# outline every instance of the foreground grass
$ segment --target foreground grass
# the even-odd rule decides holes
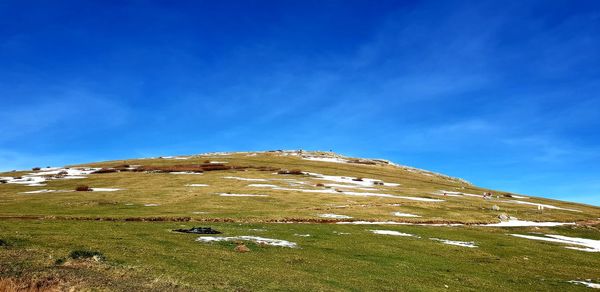
[[[0,222],[0,237],[10,245],[0,248],[1,277],[21,277],[26,270],[30,274],[53,274],[69,278],[83,288],[104,288],[112,290],[123,290],[143,286],[149,290],[362,290],[445,290],[446,286],[451,290],[573,290],[582,288],[566,282],[577,279],[599,279],[600,267],[600,254],[570,250],[559,244],[547,243],[512,237],[509,233],[537,232],[600,239],[600,233],[596,227],[568,227],[548,229],[506,229],[474,227],[374,226],[355,226],[324,224],[238,224],[216,223],[210,226],[223,232],[223,236],[252,235],[296,242],[300,248],[284,248],[247,243],[252,252],[239,254],[233,251],[235,243],[227,242],[209,244],[194,241],[199,235],[173,233],[172,229],[193,226],[189,224],[157,222],[117,222],[6,220]],[[106,262],[83,265],[54,265],[56,259],[67,256],[71,251],[78,249],[100,251],[106,258]],[[479,248],[469,248],[446,245],[429,239],[431,237],[475,242]],[[416,235],[421,238],[371,234],[370,229],[394,230]],[[301,237],[297,234],[310,234],[310,237]]]

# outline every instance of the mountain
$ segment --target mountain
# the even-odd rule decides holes
[[[173,156],[101,162],[0,173],[0,288],[36,286],[49,289],[166,290],[369,290],[552,290],[581,289],[600,285],[600,209],[592,206],[486,189],[459,178],[401,165],[382,159],[352,158],[330,152],[292,150],[259,152],[211,153],[187,156]]]

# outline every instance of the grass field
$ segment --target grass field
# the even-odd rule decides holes
[[[600,282],[600,253],[566,248],[580,245],[516,237],[511,234],[534,236],[556,235],[600,241],[600,208],[591,206],[494,191],[474,186],[460,180],[378,161],[357,161],[328,153],[267,152],[128,160],[85,164],[70,167],[119,168],[123,171],[89,174],[80,179],[52,178],[37,186],[8,182],[0,186],[0,290],[37,287],[43,289],[74,290],[224,290],[233,291],[280,290],[393,290],[421,291],[426,290],[519,290],[554,291],[590,289],[568,281]],[[229,241],[199,242],[196,238],[210,236],[172,232],[171,230],[196,226],[211,227],[222,232],[223,237],[252,236],[295,242],[296,247],[279,247],[238,238]],[[518,227],[504,228],[480,226],[499,222],[501,215],[528,221],[574,223],[556,227]],[[70,254],[79,251],[100,252],[101,258],[73,259]],[[4,180],[37,172],[0,173]],[[472,244],[477,247],[444,244],[440,239]],[[106,191],[73,191],[83,185]],[[242,254],[233,249],[242,243],[251,250]],[[357,221],[384,222],[388,224],[348,224]],[[182,169],[197,171],[204,168],[203,173],[181,174]],[[302,174],[279,174],[285,170],[300,170]],[[371,184],[368,179],[381,180],[383,184]],[[493,194],[487,198],[480,197],[485,191]],[[399,217],[394,212],[413,215]],[[375,234],[374,229],[390,234]],[[215,165],[221,170],[207,170]]]

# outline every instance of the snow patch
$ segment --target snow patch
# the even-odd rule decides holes
[[[564,210],[576,212],[582,212],[582,211],[574,209],[563,208],[554,206],[552,205],[536,203],[522,201],[516,200],[509,200],[503,202],[515,203],[519,204],[532,205],[545,208],[552,209]]]
[[[515,218],[510,220],[497,223],[480,225],[480,226],[495,227],[551,227],[565,225],[573,225],[576,223],[570,222],[539,222],[519,220]]]
[[[545,234],[546,237],[540,236],[527,235],[519,234],[511,234],[512,236],[529,239],[536,240],[552,242],[561,243],[571,245],[577,245],[575,246],[568,246],[565,248],[571,249],[589,252],[600,252],[600,240],[596,240],[564,236],[560,235],[553,235]]]
[[[475,248],[477,247],[474,242],[455,241],[451,240],[435,238],[429,238],[432,240],[441,242],[445,244],[459,246],[471,248]]]
[[[572,280],[567,282],[572,283],[578,285],[583,285],[589,288],[600,289],[600,284],[591,282],[583,281]]]
[[[222,178],[229,179],[233,179],[243,181],[267,181],[266,179],[256,178],[247,178],[241,177],[227,176]]]
[[[92,191],[97,192],[108,192],[119,191],[123,189],[115,188],[91,188]]]
[[[324,218],[342,219],[349,219],[353,217],[345,215],[331,214],[320,214],[317,216]]]
[[[400,236],[411,237],[419,237],[417,236],[412,234],[404,233],[396,231],[388,230],[370,230],[371,232],[375,234],[386,235]]]
[[[403,217],[421,217],[421,216],[413,214],[398,212],[394,212],[392,213],[394,216]]]
[[[298,247],[296,243],[283,240],[267,238],[260,237],[254,236],[240,236],[230,237],[208,236],[204,236],[196,239],[196,241],[205,242],[231,241],[243,240],[252,241],[258,244],[263,244],[282,247],[294,248]]]
[[[206,187],[209,185],[205,184],[188,184],[185,186],[192,187]]]

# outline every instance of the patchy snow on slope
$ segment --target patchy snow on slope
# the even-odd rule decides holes
[[[316,161],[326,162],[341,163],[348,163],[348,160],[336,157],[320,157],[308,156],[304,156],[301,158],[305,160]]]
[[[30,191],[22,192],[20,193],[29,194],[33,194],[44,193],[57,192],[57,190],[42,189],[40,190]]]
[[[531,205],[545,208],[552,209],[564,210],[576,212],[582,212],[582,211],[574,209],[570,209],[566,208],[558,207],[552,205],[536,203],[522,201],[516,200],[506,200],[508,201],[504,201],[504,202],[520,204]]]
[[[366,187],[370,187],[379,183],[383,183],[383,186],[395,187],[400,185],[399,183],[395,183],[383,182],[382,180],[367,178],[361,178],[358,181],[357,178],[351,177],[338,176],[315,173],[306,172],[305,174],[310,175],[313,179],[329,181],[354,185]]]
[[[268,195],[260,194],[244,194],[226,193],[219,193],[220,196],[225,197],[268,197]]]
[[[519,220],[514,218],[507,221],[496,223],[479,225],[479,226],[494,227],[551,227],[565,225],[573,225],[576,223],[570,222],[541,222],[529,221]]]
[[[87,175],[91,174],[101,168],[59,168],[53,167],[51,168],[45,168],[38,171],[26,174],[19,177],[2,177],[1,179],[5,180],[8,184],[22,184],[28,186],[44,186],[46,181],[50,180],[71,179],[82,179],[87,178]]]
[[[600,289],[600,284],[587,281],[584,281],[572,280],[567,282],[572,283],[578,285],[583,285],[589,288]]]
[[[204,236],[196,239],[196,241],[203,242],[207,242],[230,241],[234,241],[243,240],[252,241],[258,244],[262,244],[274,246],[293,248],[297,247],[296,243],[284,240],[275,239],[259,237],[255,236],[237,236],[233,237],[211,236]]]
[[[115,188],[91,188],[92,191],[97,192],[110,192],[119,191],[123,189]]]
[[[308,234],[294,234],[294,236],[303,237],[309,237],[312,235]]]
[[[475,248],[477,247],[474,242],[455,241],[451,240],[435,238],[430,238],[431,240],[438,241],[445,244],[458,246],[471,248]]]
[[[159,205],[161,204],[148,203],[150,204],[144,204],[144,206],[149,207],[161,206]]]
[[[240,177],[230,176],[226,176],[222,178],[229,179],[233,179],[243,181],[267,181],[267,179],[257,178],[248,178]]]
[[[394,212],[392,213],[394,216],[401,217],[421,217],[421,216],[413,214],[400,212]]]
[[[210,185],[206,184],[188,184],[185,186],[192,187],[206,187]]]
[[[300,192],[313,193],[334,194],[355,196],[374,197],[382,197],[403,199],[408,200],[428,202],[441,202],[445,200],[417,197],[402,196],[390,194],[363,192],[346,191],[330,189],[307,189],[291,188],[279,187],[274,185],[264,184],[254,184],[249,186],[257,187],[270,188],[273,190],[291,191]]]
[[[351,225],[402,225],[425,226],[441,226],[448,227],[461,226],[464,224],[452,223],[413,223],[405,222],[385,221],[348,221],[344,222],[336,222],[336,224]]]
[[[280,186],[269,184],[249,184],[248,187],[266,188],[277,188]]]
[[[317,216],[324,218],[341,219],[349,219],[353,217],[345,215],[331,214],[320,214]]]
[[[511,234],[512,236],[529,239],[536,240],[552,242],[561,243],[571,245],[564,248],[590,252],[600,252],[600,240],[596,240],[564,236],[560,235],[553,235],[545,234],[546,237],[540,236],[527,235],[519,234]],[[577,246],[571,246],[575,244]]]
[[[411,237],[419,237],[417,236],[412,234],[404,233],[396,231],[388,230],[370,230],[371,232],[375,234],[386,235],[400,236]]]

